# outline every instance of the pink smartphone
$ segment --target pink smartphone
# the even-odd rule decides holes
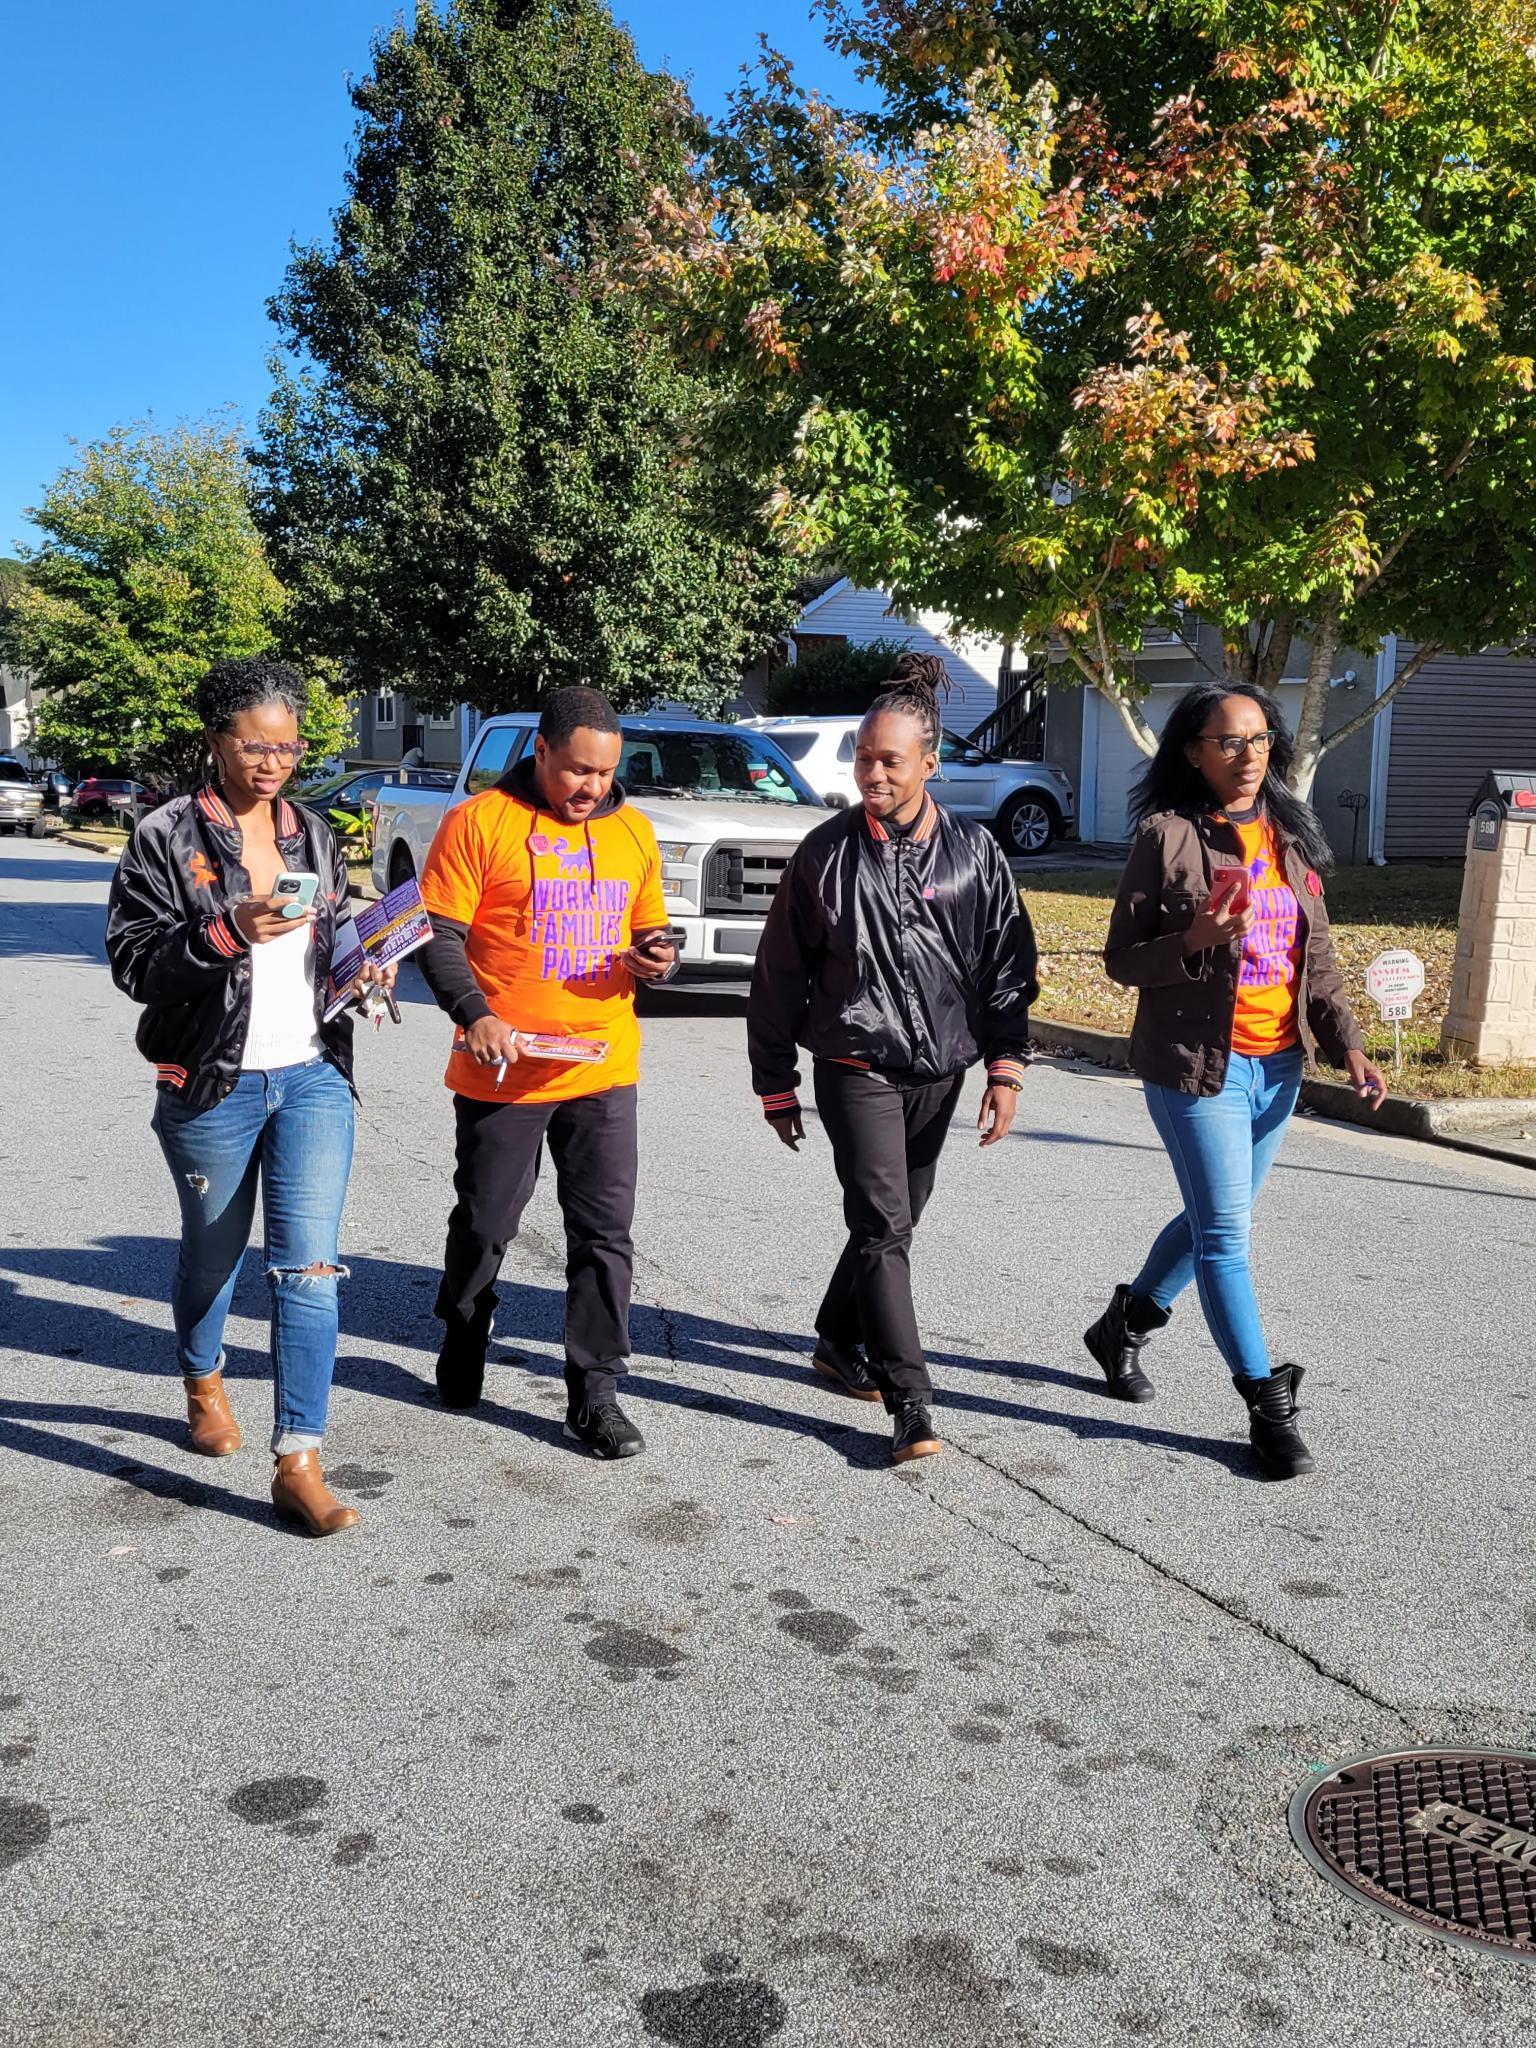
[[[1210,903],[1213,908],[1224,905],[1236,913],[1248,908],[1250,877],[1246,867],[1227,865],[1213,866]]]

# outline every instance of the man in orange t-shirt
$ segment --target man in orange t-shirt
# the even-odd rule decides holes
[[[636,1101],[639,1049],[634,983],[664,978],[675,965],[662,893],[660,854],[651,824],[628,807],[614,779],[623,741],[612,704],[596,690],[567,687],[546,698],[533,751],[497,784],[448,812],[437,833],[421,884],[435,937],[419,956],[434,997],[459,1028],[445,1079],[455,1098],[458,1163],[437,1312],[446,1325],[436,1380],[445,1406],[471,1407],[480,1399],[500,1266],[533,1191],[546,1140],[554,1163],[568,1246],[566,1329],[567,1435],[599,1458],[631,1457],[645,1444],[617,1403],[617,1380],[627,1368],[633,1256],[631,1233],[637,1175]],[[597,1058],[535,1058],[517,1042],[521,1032],[600,1045]]]

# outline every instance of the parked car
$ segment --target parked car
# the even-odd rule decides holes
[[[667,986],[748,975],[779,878],[799,843],[826,815],[826,809],[770,736],[750,729],[661,715],[623,719],[619,777],[629,801],[655,828],[662,856],[663,887],[671,920],[683,933],[679,974]],[[407,787],[392,810],[385,807],[390,793],[381,793],[372,874],[380,893],[422,873],[434,833],[448,808],[494,785],[531,747],[538,719],[534,713],[489,719],[477,732],[474,752],[450,792]]]
[[[76,787],[74,780],[61,770],[55,769],[36,774],[34,778],[43,793],[43,808],[45,812],[58,813],[67,805]]]
[[[384,768],[371,768],[345,772],[308,785],[297,792],[298,800],[324,817],[336,833],[366,859],[371,857],[377,810],[383,794],[396,786],[421,787],[451,791],[455,778],[452,771]]]
[[[93,776],[82,779],[75,788],[71,807],[81,819],[101,819],[130,807],[154,808],[166,799],[161,793],[154,791],[139,781],[127,778],[106,778]]]
[[[9,835],[25,829],[32,838],[42,837],[45,828],[42,812],[43,792],[32,780],[26,767],[14,757],[0,758],[0,834]]]
[[[1075,819],[1075,793],[1069,777],[1053,764],[1007,760],[989,753],[946,731],[939,748],[939,770],[929,786],[936,801],[957,813],[991,825],[1012,857],[1042,854]],[[859,801],[852,765],[859,719],[851,716],[784,717],[748,720],[752,729],[769,733],[826,803]]]

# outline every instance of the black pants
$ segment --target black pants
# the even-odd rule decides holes
[[[445,1320],[489,1317],[496,1299],[493,1285],[536,1184],[546,1139],[554,1164],[567,1244],[565,1342],[567,1387],[577,1406],[612,1398],[630,1353],[629,1316],[633,1266],[632,1226],[637,1178],[636,1088],[629,1086],[554,1104],[491,1103],[456,1095],[456,1205],[450,1217],[437,1312]]]
[[[818,1060],[814,1069],[815,1101],[833,1150],[849,1236],[815,1320],[818,1334],[839,1345],[863,1344],[871,1373],[888,1398],[930,1398],[932,1390],[919,1337],[911,1288],[910,1249],[914,1229],[933,1190],[938,1162],[963,1083],[963,1075],[920,1087],[899,1087],[866,1071]]]

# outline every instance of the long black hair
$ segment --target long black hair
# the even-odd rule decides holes
[[[1185,749],[1199,739],[1211,715],[1223,701],[1234,696],[1246,696],[1258,706],[1275,735],[1259,797],[1271,817],[1296,844],[1310,867],[1322,873],[1332,865],[1333,855],[1323,827],[1312,807],[1289,788],[1287,778],[1294,756],[1294,742],[1276,698],[1258,687],[1244,682],[1209,681],[1195,684],[1180,698],[1167,719],[1156,752],[1130,790],[1130,810],[1133,824],[1161,811],[1209,811],[1214,799],[1201,771],[1191,764]]]
[[[895,661],[892,675],[884,682],[865,715],[865,720],[887,713],[911,716],[920,726],[925,752],[937,751],[943,731],[938,695],[948,696],[951,686],[950,675],[942,657],[908,650]]]

